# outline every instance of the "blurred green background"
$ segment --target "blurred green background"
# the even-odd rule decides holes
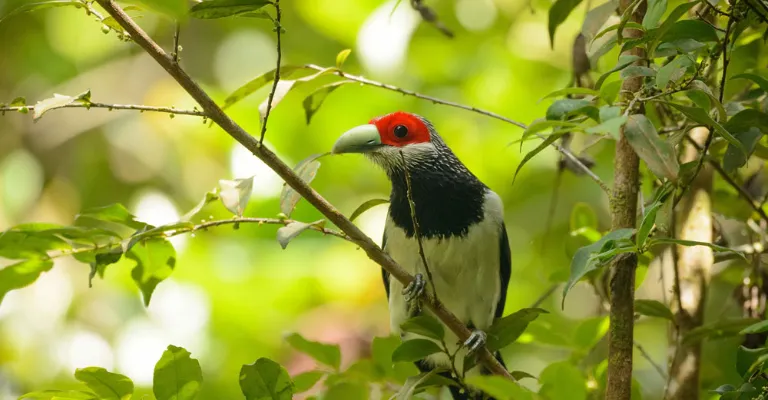
[[[275,239],[276,226],[241,226],[240,230],[224,227],[173,240],[180,257],[172,277],[160,284],[146,309],[130,277],[130,260],[109,267],[105,277],[88,289],[88,267],[68,258],[57,259],[54,269],[27,288],[10,293],[0,305],[0,400],[11,399],[34,389],[79,387],[71,376],[76,367],[99,366],[125,374],[150,393],[153,366],[169,343],[185,347],[201,362],[205,380],[202,399],[239,398],[238,373],[240,366],[266,355],[284,364],[292,374],[314,368],[314,361],[289,349],[281,339],[288,332],[299,332],[309,339],[342,344],[343,364],[368,355],[371,337],[388,334],[388,315],[379,267],[349,243],[308,231],[282,250]],[[35,124],[30,116],[11,112],[0,118],[0,230],[31,220],[69,224],[81,209],[121,202],[146,223],[174,223],[222,179],[254,177],[254,193],[245,216],[274,217],[279,211],[278,197],[283,182],[217,127],[208,127],[200,118],[128,111],[68,109],[51,111]],[[331,67],[339,50],[353,49],[344,70],[419,92],[489,110],[528,124],[543,115],[550,101],[538,99],[570,83],[570,48],[585,13],[583,3],[559,29],[552,49],[547,34],[548,1],[504,0],[442,0],[429,3],[457,37],[448,39],[418,17],[405,1],[393,11],[396,1],[293,0],[284,2],[283,65],[311,63]],[[509,145],[523,130],[493,119],[371,87],[349,84],[335,91],[307,126],[301,104],[308,90],[292,91],[271,114],[266,143],[291,165],[314,153],[327,152],[339,134],[376,116],[401,109],[429,118],[462,161],[504,199],[514,267],[506,307],[507,313],[530,306],[554,284],[567,278],[570,258],[569,217],[574,204],[584,202],[596,211],[601,231],[609,228],[606,200],[594,182],[566,171],[560,181],[555,212],[549,211],[556,182],[557,154],[549,148],[527,165],[512,185],[513,175],[524,154],[539,142]],[[58,93],[75,95],[89,89],[95,102],[192,108],[195,102],[159,67],[133,43],[122,42],[79,9],[59,8],[10,18],[0,24],[0,102],[24,95],[30,104]],[[540,305],[551,312],[535,321],[521,340],[503,351],[509,367],[538,375],[552,362],[565,360],[580,368],[583,390],[553,397],[579,399],[596,386],[604,368],[589,361],[602,351],[598,343],[608,325],[591,285],[577,284],[562,310],[560,288]],[[270,22],[246,17],[211,21],[192,20],[181,28],[182,65],[218,101],[250,79],[275,67],[275,39]],[[388,197],[389,186],[384,173],[360,156],[326,157],[312,186],[347,215],[367,199]],[[701,381],[709,389],[727,381],[737,340],[708,347]],[[638,322],[636,339],[656,363],[666,366],[666,325],[647,319]],[[265,88],[229,109],[231,116],[253,135],[261,129],[257,109],[268,93]],[[636,352],[635,375],[646,399],[660,398],[664,381],[650,363]],[[137,20],[165,49],[172,46],[173,23],[148,12]],[[595,172],[608,182],[612,175],[612,144],[600,142],[588,149],[597,162]],[[356,222],[379,242],[387,206],[375,207]],[[648,272],[637,298],[662,298],[664,290],[657,272]],[[316,221],[321,215],[302,200],[292,217],[305,221]],[[197,218],[228,219],[229,213],[217,202],[207,207]],[[737,309],[715,283],[713,299],[719,312]],[[25,0],[3,0],[0,16],[21,5]],[[533,389],[540,384],[526,379]]]

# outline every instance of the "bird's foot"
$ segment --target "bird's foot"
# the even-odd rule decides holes
[[[468,353],[473,353],[484,346],[487,341],[487,335],[484,331],[480,330],[474,330],[469,337],[464,343],[464,346],[468,348]]]
[[[421,297],[425,294],[426,283],[422,274],[418,273],[410,283],[403,289],[402,293],[408,306],[409,314],[411,316],[419,314],[421,310]]]

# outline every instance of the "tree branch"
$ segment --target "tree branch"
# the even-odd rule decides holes
[[[413,281],[413,277],[399,265],[356,226],[303,180],[273,153],[226,115],[223,111],[178,64],[173,63],[172,59],[112,0],[96,0],[124,29],[130,33],[135,43],[142,47],[161,66],[198,102],[209,118],[218,124],[221,128],[278,174],[283,180],[347,235],[350,240],[362,248],[371,259],[379,264],[396,279],[405,285]],[[472,333],[455,315],[440,304],[427,303],[427,305],[437,317],[464,342]],[[495,374],[513,379],[507,370],[503,368],[487,349],[483,348],[479,353],[479,358],[487,368]]]
[[[352,75],[340,70],[335,70],[332,73],[340,77],[360,83],[364,85],[376,87],[394,92],[428,101],[434,104],[443,105],[476,113],[514,125],[523,129],[528,127],[524,124],[493,112],[462,104],[437,98],[388,84],[378,82],[359,76]],[[559,152],[600,186],[603,191],[610,197],[611,191],[609,187],[577,157],[567,149],[553,141],[551,145]],[[309,64],[305,67],[319,71],[328,69],[313,64]],[[547,137],[537,132],[535,135],[543,140]]]
[[[90,102],[88,103],[73,103],[59,108],[102,108],[110,110],[133,110],[143,112],[147,111],[165,113],[179,115],[186,115],[202,117],[206,117],[206,112],[195,110],[190,110],[176,109],[172,107],[160,107],[140,105],[127,105],[117,104],[95,103]],[[22,112],[33,111],[36,106],[6,106],[0,107],[0,113],[11,112]]]
[[[638,254],[628,253],[615,258],[612,267],[613,275],[610,286],[610,320],[606,400],[624,400],[631,398],[631,391],[633,360],[633,343],[635,274]],[[637,209],[639,185],[639,158],[626,138],[624,131],[626,126],[622,126],[619,140],[616,144],[614,160],[614,187],[611,205],[612,230],[636,227]],[[625,97],[638,92],[642,87],[642,77],[635,77],[624,80],[621,89]],[[642,21],[645,13],[645,2],[635,8],[630,20],[638,23]],[[643,65],[644,50],[636,47],[622,53],[622,55],[633,55],[641,57],[634,65]],[[620,0],[620,8],[623,13],[634,6],[632,0]],[[626,29],[626,39],[641,37],[642,33],[636,29]],[[645,111],[642,102],[636,112],[641,113]]]
[[[280,79],[280,70],[282,54],[281,43],[281,35],[282,31],[281,20],[281,9],[279,4],[279,0],[275,0],[273,4],[276,10],[276,17],[274,21],[277,42],[276,47],[277,56],[275,74],[272,88],[269,94],[265,113],[262,124],[259,142],[259,146],[263,144],[264,137],[266,133],[268,120],[271,112],[273,99]]]

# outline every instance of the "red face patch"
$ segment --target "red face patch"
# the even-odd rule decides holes
[[[415,115],[399,111],[384,116],[372,119],[369,123],[375,125],[378,130],[382,144],[399,147],[409,144],[430,142],[429,130],[423,121]]]

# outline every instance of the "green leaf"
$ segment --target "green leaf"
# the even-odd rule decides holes
[[[71,247],[62,239],[48,231],[44,231],[26,230],[19,227],[0,233],[0,257],[12,259],[23,259],[32,257],[43,258],[47,257],[47,252],[53,250],[66,250]]]
[[[41,273],[49,271],[53,265],[53,261],[49,259],[31,258],[5,267],[0,270],[0,303],[9,291],[25,287],[31,284],[37,280]]]
[[[595,89],[600,89],[604,81],[612,74],[625,68],[629,66],[636,61],[640,59],[640,57],[635,55],[621,55],[616,65],[610,70],[600,76],[595,84]]]
[[[487,348],[491,351],[499,350],[515,342],[525,330],[530,322],[534,321],[539,315],[548,313],[547,311],[539,308],[524,308],[497,320],[493,324],[489,329],[487,333]]]
[[[442,340],[445,334],[443,324],[431,316],[425,314],[410,318],[404,322],[400,326],[403,331],[417,334],[438,340]]]
[[[568,361],[561,361],[549,365],[541,372],[539,377],[540,387],[539,394],[545,398],[552,399],[587,400],[587,387],[586,380],[579,368]]]
[[[526,140],[529,137],[539,132],[552,128],[569,128],[578,129],[583,124],[569,121],[555,120],[537,119],[528,126],[523,133],[521,140],[521,151],[522,149],[522,142]],[[559,131],[558,130],[554,130],[553,134]]]
[[[569,15],[581,2],[581,0],[556,0],[555,2],[549,10],[548,28],[550,39],[551,47],[554,48],[554,41],[555,33],[559,25],[560,25],[566,20]]]
[[[297,333],[292,333],[286,337],[286,341],[295,349],[308,355],[320,363],[330,366],[337,370],[339,369],[341,360],[341,354],[339,346],[337,345],[326,344],[308,340]]]
[[[582,320],[576,327],[575,333],[573,335],[573,341],[572,343],[580,349],[588,350],[592,348],[604,337],[608,330],[610,324],[607,316],[605,317],[595,317]]]
[[[271,99],[271,108],[269,106],[270,102],[269,96],[260,104],[258,108],[260,119],[263,123],[268,108],[274,110],[275,108],[290,91],[298,87],[310,82],[319,77],[330,74],[335,71],[335,68],[326,68],[314,74],[293,80],[280,80],[275,88],[274,93]]]
[[[417,387],[425,382],[442,370],[434,368],[426,372],[423,372],[417,376],[409,377],[401,388],[397,394],[396,400],[408,400],[412,399],[416,391]]]
[[[294,389],[294,393],[301,393],[306,391],[310,389],[316,385],[319,380],[326,376],[326,372],[322,371],[309,371],[297,375],[293,377]]]
[[[688,3],[684,3],[678,6],[671,12],[667,18],[656,31],[653,42],[649,47],[649,54],[652,55],[659,42],[659,38],[663,37],[671,28],[675,23],[679,19],[689,11],[697,3],[692,2]]]
[[[556,101],[547,109],[546,116],[546,120],[560,120],[568,114],[591,105],[591,101],[586,99],[561,99]]]
[[[575,87],[567,87],[569,88],[560,89],[552,92],[543,97],[540,101],[545,99],[563,96],[573,95],[577,95],[598,96],[599,92],[589,88]]]
[[[735,392],[737,390],[734,386],[729,384],[724,384],[726,385],[722,385],[715,389],[710,391],[718,394],[723,395],[727,393]]]
[[[336,59],[336,68],[341,69],[350,54],[352,50],[350,49],[344,49],[337,54]]]
[[[89,263],[91,268],[89,275],[89,287],[91,287],[93,278],[98,274],[102,278],[103,278],[107,266],[118,262],[122,258],[123,252],[122,246],[117,245],[113,247],[105,249],[98,249],[94,251],[94,256],[93,261]]]
[[[751,349],[743,346],[740,346],[736,353],[736,372],[744,379],[750,378],[748,375],[754,367],[760,364],[760,357],[768,353],[768,349],[764,348]]]
[[[133,0],[155,11],[177,20],[185,20],[187,16],[187,0]]]
[[[275,76],[275,68],[253,79],[237,89],[225,99],[222,109],[226,109],[263,87],[268,83],[274,80]],[[302,66],[282,66],[280,69],[281,77],[284,78],[290,76],[293,72],[306,68]]]
[[[202,372],[198,360],[190,357],[192,354],[183,348],[169,345],[155,366],[153,381],[153,392],[157,400],[190,400],[194,399],[198,396],[203,379]]]
[[[648,77],[655,76],[657,72],[649,67],[633,65],[631,65],[624,69],[620,73],[620,79],[625,80],[634,77],[641,76]]]
[[[277,240],[283,249],[287,248],[288,243],[302,233],[308,229],[314,226],[322,226],[326,221],[322,219],[311,223],[307,223],[296,221],[294,221],[278,229],[277,234]]]
[[[303,107],[305,111],[306,123],[309,125],[313,116],[320,108],[328,96],[336,89],[345,84],[353,82],[349,80],[344,80],[324,85],[318,88],[311,94],[304,99],[303,103]]]
[[[709,24],[704,21],[693,19],[678,21],[671,25],[668,31],[662,35],[658,36],[660,42],[670,42],[688,39],[692,39],[701,42],[718,42],[719,38],[714,28]]]
[[[596,134],[610,134],[614,139],[619,140],[621,127],[625,125],[628,120],[628,116],[623,115],[616,118],[611,119],[601,123],[595,126],[585,129],[585,133]]]
[[[24,13],[59,7],[72,6],[78,8],[85,8],[85,4],[79,1],[73,0],[62,0],[60,1],[51,1],[31,3],[21,5],[15,8],[5,15],[0,18],[0,22],[10,17]]]
[[[746,155],[730,144],[726,150],[723,161],[723,167],[729,173],[746,164],[748,157],[754,150],[756,144],[763,135],[768,134],[768,115],[755,109],[745,109],[732,117],[724,124],[724,128],[734,136],[742,145],[746,152]]]
[[[635,312],[642,315],[667,319],[673,322],[675,321],[674,315],[670,309],[665,305],[658,301],[654,300],[640,299],[636,299],[634,303]]]
[[[404,341],[396,348],[392,354],[392,362],[414,362],[422,359],[430,355],[444,351],[433,341],[426,339],[413,339]]]
[[[716,251],[730,253],[735,254],[740,256],[746,260],[746,258],[744,254],[738,251],[723,246],[717,245],[713,243],[707,242],[702,242],[687,240],[677,239],[662,237],[654,237],[649,240],[649,247],[651,247],[660,244],[676,244],[686,246],[705,246],[711,248]]]
[[[317,159],[329,153],[324,153],[322,154],[315,154],[308,157],[298,163],[294,170],[294,171],[302,180],[308,184],[314,179],[321,164]],[[286,184],[284,184],[280,197],[280,208],[282,213],[289,217],[293,211],[301,197],[293,188]]]
[[[250,199],[253,188],[253,182],[254,176],[245,179],[225,180],[219,180],[219,197],[223,205],[231,212],[239,217],[241,217]]]
[[[591,42],[595,37],[601,28],[610,17],[616,13],[617,7],[617,1],[611,0],[588,11],[583,22],[581,32],[585,37],[588,42]]]
[[[529,152],[525,155],[523,159],[517,167],[515,173],[513,177],[513,185],[517,175],[523,166],[535,156],[543,150],[549,146],[562,136],[564,133],[554,134],[549,136],[538,146],[533,150]]]
[[[271,2],[267,0],[209,0],[195,4],[189,11],[189,15],[194,18],[203,19],[214,19],[234,16],[246,13],[258,11],[263,7]]]
[[[43,391],[37,391],[25,394],[18,399],[21,400],[28,399],[41,400],[101,400],[94,393],[90,392],[75,390],[45,390]]]
[[[697,327],[685,334],[682,340],[682,345],[692,345],[706,339],[713,340],[736,336],[741,334],[740,332],[747,327],[757,322],[755,318],[748,318],[744,319],[741,318],[737,319],[722,319],[706,325]]]
[[[64,107],[77,102],[88,104],[90,101],[90,91],[87,91],[77,96],[69,96],[58,94],[54,94],[54,97],[42,100],[37,102],[34,107],[33,120],[36,121],[40,119],[44,113],[51,110]]]
[[[661,19],[667,8],[667,0],[648,0],[647,10],[643,19],[642,24],[644,28],[648,29],[652,29],[657,27]]]
[[[764,332],[768,331],[768,320],[765,320],[758,322],[749,326],[745,328],[738,333],[741,335],[752,334]]]
[[[241,390],[247,400],[291,400],[294,392],[294,388],[289,375],[281,365],[267,358],[259,358],[255,363],[242,366],[240,373],[240,384]]]
[[[594,254],[602,253],[614,248],[616,242],[629,240],[635,231],[634,229],[623,228],[608,233],[598,241],[577,250],[571,262],[569,279],[563,290],[563,298],[562,303],[564,307],[565,298],[569,290],[584,276],[589,272],[596,269],[599,265],[598,260],[593,257]]]
[[[720,102],[718,98],[705,83],[699,80],[694,80],[689,84],[689,88],[688,93],[692,91],[698,91],[705,94],[708,98],[710,102],[714,104],[718,112],[718,119],[721,121],[725,121],[727,117],[727,113],[723,106]]]
[[[127,226],[134,229],[141,229],[147,226],[147,224],[136,220],[136,217],[132,214],[121,204],[113,204],[107,206],[88,209],[79,214],[75,218],[75,223],[78,224],[85,222],[82,220],[94,220],[112,222]]]
[[[691,119],[702,124],[712,127],[718,133],[726,139],[727,141],[746,154],[746,152],[741,143],[721,125],[712,119],[706,111],[700,108],[684,106],[679,104],[667,102],[662,102],[665,104],[675,108]]]
[[[678,180],[679,166],[676,154],[673,147],[667,142],[660,138],[655,128],[650,120],[642,114],[635,114],[630,116],[625,128],[624,134],[629,143],[638,155],[647,165],[650,170],[658,177],[664,177],[674,182]]]
[[[179,219],[182,221],[188,221],[192,219],[196,215],[207,205],[219,199],[219,195],[215,191],[211,191],[206,193],[204,198],[192,209],[185,214]]]
[[[387,203],[390,201],[387,199],[372,199],[363,203],[355,209],[349,218],[350,221],[354,221],[358,217],[366,211],[378,205]]]
[[[489,375],[475,375],[466,377],[466,383],[471,386],[480,390],[498,400],[531,400],[535,398],[533,393],[527,389],[512,381],[501,376]]]
[[[132,396],[134,388],[133,382],[125,376],[120,374],[108,372],[106,369],[98,367],[89,367],[87,368],[77,369],[75,373],[75,378],[84,383],[103,400],[128,400]]]
[[[636,236],[636,246],[642,251],[644,248],[645,243],[655,222],[658,211],[663,206],[663,202],[656,202],[649,206],[646,210]]]
[[[670,82],[674,84],[677,80],[681,79],[689,68],[693,67],[694,63],[691,60],[688,55],[681,55],[673,60],[673,61],[661,67],[656,76],[656,85],[659,89],[664,90],[666,89]]]
[[[752,73],[741,73],[731,77],[730,80],[739,79],[747,79],[751,80],[761,88],[764,92],[768,92],[768,79],[756,74]]]
[[[175,250],[170,242],[161,238],[152,238],[133,246],[127,254],[128,258],[135,261],[136,265],[131,272],[131,276],[141,291],[143,295],[145,306],[149,305],[153,291],[159,283],[168,278],[174,270],[176,261],[176,254]]]

